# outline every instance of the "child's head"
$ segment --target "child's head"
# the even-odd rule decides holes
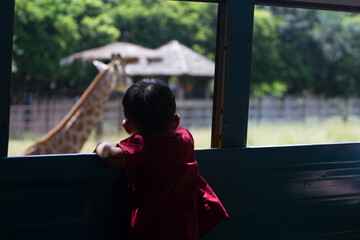
[[[150,134],[152,133],[170,129],[175,115],[176,107],[175,96],[168,86],[162,81],[155,79],[144,79],[132,85],[126,92],[123,98],[122,102],[124,110],[124,114],[127,121],[128,121],[141,133],[146,134]]]

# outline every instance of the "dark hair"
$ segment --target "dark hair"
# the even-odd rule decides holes
[[[125,117],[137,127],[142,134],[149,134],[168,129],[175,113],[176,107],[175,96],[169,87],[163,82],[157,79],[144,79],[134,84],[126,91],[122,101]]]

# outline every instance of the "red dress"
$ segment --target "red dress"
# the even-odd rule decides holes
[[[130,238],[138,240],[142,239],[173,240],[197,240],[208,232],[220,221],[228,216],[220,201],[203,178],[199,175],[196,161],[194,157],[194,143],[191,135],[185,128],[179,127],[174,130],[165,131],[146,136],[135,134],[117,144],[125,154],[127,161],[127,172],[131,214],[131,229]]]

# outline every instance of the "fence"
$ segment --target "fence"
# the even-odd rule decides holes
[[[66,99],[59,101],[49,101],[28,105],[12,105],[10,108],[10,138],[23,138],[24,134],[35,135],[43,135],[56,126],[67,113],[75,103],[73,100]],[[211,126],[212,108],[212,101],[206,100],[187,100],[185,101],[177,101],[177,111],[181,116],[181,125],[185,127],[207,127]],[[98,126],[105,133],[114,131],[114,128],[119,131],[122,127],[121,123],[124,118],[121,101],[117,100],[111,100],[106,105],[101,116]]]
[[[314,118],[320,120],[320,121],[326,119],[336,116],[340,116],[345,120],[350,116],[360,116],[360,98],[350,98],[346,99],[342,98],[333,98],[329,99],[319,98],[304,98],[289,96],[283,99],[278,99],[267,97],[260,99],[254,98],[250,100],[249,113],[249,120],[258,122],[265,121],[303,121],[310,118]]]
[[[249,113],[249,120],[258,122],[267,121],[302,121],[312,117],[320,120],[335,116],[342,116],[345,120],[349,116],[360,116],[360,99],[356,98],[344,99],[338,98],[330,99],[308,98],[299,98],[290,96],[281,100],[267,97],[262,99],[253,98],[250,100]],[[55,126],[66,114],[74,104],[75,102],[68,99],[58,101],[49,101],[41,103],[29,105],[12,105],[10,119],[10,138],[23,138],[25,133],[43,135]],[[181,116],[181,125],[188,128],[193,127],[211,127],[212,118],[212,100],[185,100],[177,102],[177,111]],[[106,105],[101,118],[99,126],[103,127],[104,133],[114,130],[114,127],[121,130],[121,123],[124,118],[121,104],[119,100],[111,100]]]

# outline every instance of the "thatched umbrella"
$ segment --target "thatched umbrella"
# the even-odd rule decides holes
[[[140,62],[137,64],[128,65],[126,70],[129,75],[138,76],[184,76],[207,77],[213,77],[215,69],[215,63],[175,40],[173,40],[165,44],[155,50],[160,56],[160,58],[155,58],[151,61],[145,62]]]
[[[120,54],[123,63],[126,64],[126,69],[127,74],[134,78],[150,77],[155,76],[167,81],[172,76],[178,76],[180,81],[181,86],[178,90],[179,94],[177,94],[179,98],[183,98],[185,84],[184,77],[188,76],[206,79],[203,83],[205,87],[209,79],[214,77],[215,63],[175,40],[173,40],[155,49],[151,49],[125,42],[119,42],[113,43],[97,48],[87,50],[73,54],[72,55],[61,60],[60,65],[67,65],[71,64],[75,61],[87,62],[91,62],[94,60],[109,60],[113,54]]]
[[[80,61],[84,63],[89,63],[94,60],[98,60],[102,61],[111,59],[113,54],[119,54],[125,62],[123,63],[127,64],[130,63],[143,62],[143,64],[147,64],[147,62],[154,61],[160,57],[158,52],[152,49],[146,48],[139,45],[134,44],[126,42],[114,42],[116,43],[111,43],[104,46],[83,51],[75,53],[67,57],[60,60],[60,65],[69,65],[76,61]]]
[[[61,59],[60,64],[63,65],[69,65],[76,61],[80,61],[84,63],[91,62],[94,60],[98,60],[102,61],[106,60],[110,60],[113,54],[120,54],[122,58],[126,60],[126,63],[137,63],[126,66],[126,71],[129,75],[138,76],[184,76],[209,77],[213,77],[215,66],[214,62],[199,54],[191,49],[180,43],[176,39],[169,42],[154,50],[130,43],[126,42],[119,42],[111,43],[101,47],[95,48],[72,54],[68,57]]]
[[[167,82],[171,76],[177,76],[179,80],[179,85],[175,86],[176,95],[179,100],[185,98],[185,92],[187,92],[186,76],[194,77],[202,81],[198,82],[202,85],[203,93],[205,98],[210,98],[210,91],[207,87],[208,82],[214,77],[215,67],[215,63],[175,40],[173,40],[156,49],[161,57],[149,62],[140,62],[137,64],[128,65],[126,68],[126,72],[136,80],[145,76],[147,77],[154,76],[159,77]]]

